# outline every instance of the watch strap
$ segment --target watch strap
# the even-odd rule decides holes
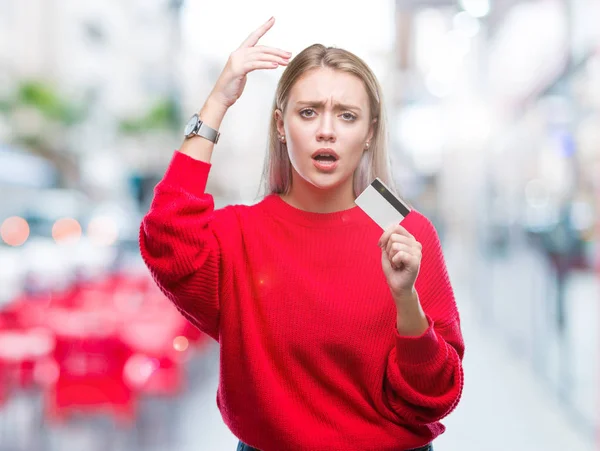
[[[216,145],[220,137],[220,133],[200,120],[199,125],[195,133],[196,134],[205,138],[211,141]]]

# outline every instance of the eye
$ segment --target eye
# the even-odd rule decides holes
[[[357,117],[353,114],[348,112],[346,112],[342,114],[343,119],[350,122],[356,120]]]
[[[308,108],[301,111],[300,110],[300,115],[303,117],[309,118],[314,116],[315,111],[312,109]],[[312,113],[310,114],[306,114],[304,113]]]

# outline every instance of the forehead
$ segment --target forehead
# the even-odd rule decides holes
[[[346,72],[325,68],[317,68],[309,71],[300,77],[293,86],[290,92],[290,102],[307,101],[330,101],[362,105],[368,105],[368,96],[363,81],[355,75]]]

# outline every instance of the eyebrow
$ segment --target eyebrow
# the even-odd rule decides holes
[[[322,108],[325,104],[325,102],[321,101],[298,101],[297,104],[300,105],[309,106],[320,107]],[[363,110],[359,107],[354,105],[338,103],[334,103],[334,107],[338,109],[352,109],[360,111],[362,111]]]

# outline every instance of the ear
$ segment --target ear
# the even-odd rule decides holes
[[[374,118],[371,122],[370,127],[369,125],[369,130],[366,141],[370,142],[372,139],[374,134],[375,128],[377,122],[377,118]]]
[[[280,136],[281,135],[285,135],[285,132],[283,118],[283,114],[281,110],[280,109],[276,109],[274,113],[275,118],[276,122],[277,130]]]

